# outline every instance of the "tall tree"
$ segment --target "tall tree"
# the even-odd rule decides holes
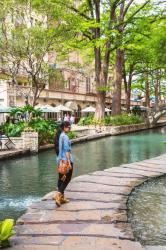
[[[78,48],[83,51],[93,51],[93,56],[95,68],[96,92],[97,97],[95,118],[100,119],[104,117],[105,102],[106,94],[108,87],[108,76],[110,65],[110,57],[113,53],[113,51],[117,49],[116,53],[115,74],[115,87],[113,97],[113,102],[112,113],[115,115],[120,113],[121,99],[122,72],[123,64],[123,49],[121,49],[125,27],[131,23],[139,12],[151,1],[144,1],[141,5],[136,4],[134,0],[123,0],[125,1],[117,0],[108,1],[94,0],[72,1],[50,0],[49,3],[52,6],[57,7],[57,5],[63,7],[66,11],[62,19],[64,21],[69,24],[70,27],[73,31],[73,36],[72,40],[68,41],[68,48],[73,49]],[[133,4],[135,8],[130,16],[128,13]],[[43,0],[42,4],[46,2]],[[52,8],[53,12],[54,8]]]
[[[27,101],[29,101],[34,107],[37,103],[37,101],[43,91],[48,84],[50,75],[54,73],[52,68],[50,67],[48,59],[48,53],[53,50],[60,49],[61,47],[62,35],[64,40],[65,28],[62,24],[58,24],[58,20],[60,13],[56,12],[57,16],[56,17],[57,24],[56,25],[56,29],[48,25],[47,15],[34,10],[33,1],[25,1],[17,0],[4,2],[0,13],[1,23],[0,29],[1,35],[0,47],[1,57],[0,70],[9,77],[11,78],[13,85],[23,93],[23,88],[19,87],[18,80],[22,76],[27,79],[28,84],[27,87],[28,91],[25,96]],[[56,49],[54,48],[56,43]]]

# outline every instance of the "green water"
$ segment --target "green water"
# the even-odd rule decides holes
[[[160,178],[149,181],[139,187],[134,191],[130,197],[128,204],[129,210],[129,220],[131,223],[136,240],[140,241],[144,245],[153,245],[155,246],[160,245],[165,246],[165,248],[161,248],[166,250],[166,176]]]
[[[37,155],[8,160],[0,163],[0,220],[8,217],[17,218],[24,213],[26,208],[32,201],[37,200],[50,191],[55,190],[57,181],[57,175],[55,171],[55,155],[54,150],[51,150],[40,153]],[[161,128],[137,133],[111,137],[106,138],[75,145],[73,147],[73,154],[75,161],[74,172],[74,176],[76,176],[120,165],[120,164],[138,161],[156,156],[166,152],[166,146],[163,142],[166,138],[166,128]]]

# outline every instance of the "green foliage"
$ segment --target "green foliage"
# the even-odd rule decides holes
[[[24,131],[25,123],[24,121],[20,121],[15,124],[11,123],[7,123],[2,126],[1,127],[2,131],[4,131],[4,133],[10,137],[17,137],[22,135],[20,134]]]
[[[134,115],[122,114],[122,115],[106,117],[105,120],[105,125],[110,125],[114,126],[127,125],[138,124],[143,122],[143,120],[140,116]]]
[[[50,143],[53,143],[55,131],[56,131],[57,125],[55,121],[49,120],[45,120],[41,118],[35,118],[37,119],[32,119],[28,124],[28,126],[34,130],[34,131],[38,132],[39,136],[39,145]]]
[[[4,221],[0,221],[0,247],[6,247],[10,246],[9,238],[14,235],[15,235],[15,231],[13,230],[14,220],[12,219],[5,219]]]
[[[86,125],[97,125],[101,126],[103,125],[110,126],[114,126],[129,125],[142,123],[143,121],[142,117],[138,116],[139,115],[135,115],[121,114],[123,115],[113,116],[107,116],[103,119],[101,120],[97,120],[95,119],[91,116],[81,118],[78,124],[79,125],[85,126]]]
[[[17,122],[16,124],[8,123],[4,125],[1,126],[1,130],[5,132],[4,133],[10,137],[16,137],[21,136],[21,134],[23,131],[28,132],[33,131],[38,132],[39,136],[39,145],[40,145],[48,143],[53,143],[54,136],[57,126],[56,122],[51,120],[47,120],[40,118],[35,118],[28,122],[22,121]]]
[[[28,111],[28,113],[32,113],[32,116],[35,117],[40,117],[42,115],[42,111],[38,108],[39,109],[36,109],[32,106],[31,105],[27,105],[23,107],[17,107],[12,109],[10,115],[10,116],[14,116],[18,113],[22,113],[20,114],[26,115],[27,113]]]
[[[76,133],[72,131],[69,131],[67,134],[70,140],[75,138],[76,137]]]
[[[93,120],[93,116],[88,116],[86,117],[82,117],[79,122],[78,125],[83,126],[87,125],[91,125]]]
[[[15,124],[11,123],[7,123],[1,126],[0,128],[4,133],[10,137],[19,137],[23,131],[28,132],[33,131],[38,132],[39,136],[39,145],[49,143],[53,143],[53,142],[55,131],[57,127],[58,126],[56,122],[51,120],[46,120],[40,117],[42,113],[39,109],[34,109],[32,106],[28,105],[27,106],[13,109],[10,115],[13,116],[19,112],[24,115],[31,112],[32,114],[32,118],[28,120],[24,121],[19,121]]]

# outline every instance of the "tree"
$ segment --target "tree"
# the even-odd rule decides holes
[[[36,105],[41,93],[45,88],[49,81],[49,77],[54,73],[48,62],[48,53],[54,49],[55,49],[55,44],[59,44],[56,48],[59,49],[61,45],[61,35],[65,33],[62,25],[56,24],[56,29],[48,25],[47,16],[35,11],[32,5],[32,1],[20,1],[16,0],[14,1],[8,1],[8,4],[4,3],[1,14],[1,28],[0,30],[2,38],[0,44],[1,59],[1,63],[0,67],[1,71],[12,79],[12,83],[22,92],[22,88],[19,87],[18,79],[23,76],[27,79],[29,91],[25,94],[25,98],[33,96],[32,97],[31,103],[34,107]]]
[[[108,73],[109,75],[111,57],[114,57],[113,51],[117,49],[116,53],[115,74],[115,87],[113,97],[113,104],[112,111],[114,115],[120,113],[121,99],[122,72],[123,66],[123,49],[121,49],[124,31],[128,24],[132,23],[136,16],[150,1],[145,1],[142,5],[135,4],[133,0],[126,0],[122,1],[118,0],[111,1],[91,0],[85,0],[76,2],[74,1],[50,0],[49,3],[53,10],[59,6],[65,10],[62,20],[69,24],[69,28],[73,31],[73,36],[71,40],[67,42],[67,47],[70,49],[80,49],[80,51],[87,51],[87,55],[90,50],[93,54],[92,58],[94,62],[97,98],[95,118],[100,119],[104,117],[105,101],[107,89],[109,88],[108,83]],[[134,3],[134,10],[130,15],[127,14]],[[45,4],[44,0],[40,4]]]
[[[163,87],[164,73],[165,69],[164,60],[165,53],[164,52],[164,46],[160,45],[164,44],[165,36],[165,22],[163,19],[162,12],[158,13],[155,15],[151,13],[146,17],[142,17],[136,20],[134,25],[130,26],[129,29],[133,29],[129,32],[127,29],[127,34],[126,38],[127,42],[124,47],[124,58],[123,75],[126,95],[127,97],[127,104],[131,103],[130,102],[129,97],[131,94],[132,85],[130,84],[133,82],[134,89],[139,89],[145,97],[147,107],[150,107],[150,98],[155,95],[156,108],[161,100],[161,96]],[[129,112],[129,105],[127,105],[127,109]]]

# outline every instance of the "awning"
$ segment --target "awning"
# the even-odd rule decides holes
[[[65,106],[61,105],[58,106],[54,108],[58,111],[61,111],[72,112],[73,110]]]

